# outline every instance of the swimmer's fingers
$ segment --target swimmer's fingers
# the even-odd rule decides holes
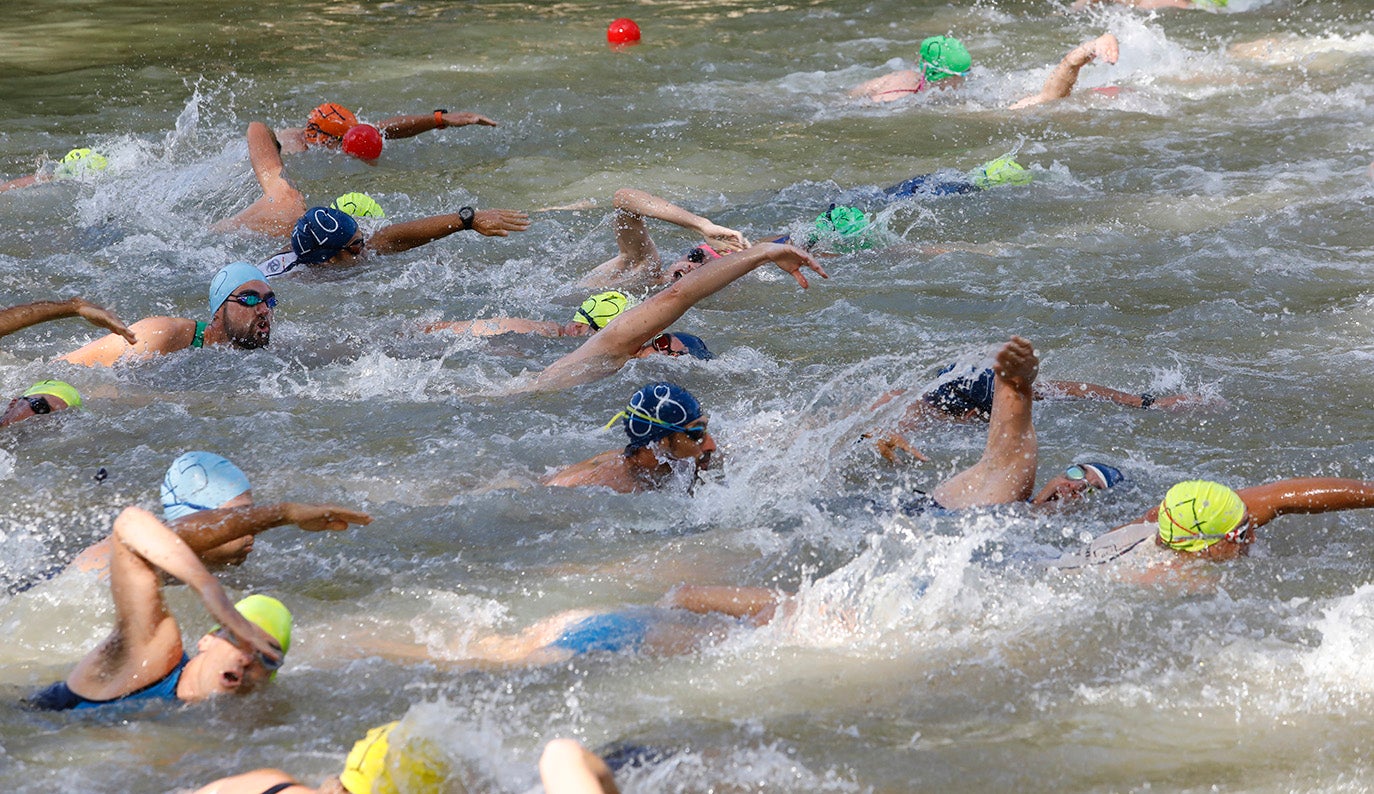
[[[136,338],[132,331],[112,312],[102,307],[79,298],[74,298],[78,315],[92,324],[106,329],[121,336],[131,345],[136,344]]]
[[[223,623],[224,629],[228,635],[227,639],[237,647],[255,654],[269,671],[275,670],[280,667],[284,658],[284,653],[278,641],[257,625],[243,617],[236,610],[231,618]]]
[[[876,450],[886,461],[892,464],[900,464],[900,457],[897,452],[904,452],[916,460],[928,463],[929,458],[911,445],[903,435],[897,433],[893,433],[878,438],[874,441]]]
[[[520,211],[500,209],[502,210],[482,210],[475,213],[473,220],[473,230],[485,236],[507,236],[511,232],[521,232],[527,230],[530,225],[528,214]]]
[[[458,113],[445,113],[443,117],[444,121],[447,126],[458,126],[477,125],[494,127],[498,126],[497,122],[487,117],[475,113],[467,112],[460,112]]]
[[[712,223],[707,225],[701,230],[704,238],[722,253],[731,253],[750,247],[751,243],[741,232]]]
[[[372,518],[369,514],[333,505],[292,504],[288,506],[288,518],[301,529],[307,531],[339,531],[347,529],[351,525],[365,525],[371,523]]]

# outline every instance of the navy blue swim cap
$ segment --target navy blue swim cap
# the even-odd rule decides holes
[[[705,360],[709,360],[714,357],[702,339],[694,335],[674,332],[671,335],[684,345],[687,354],[699,359]]]
[[[304,264],[319,264],[335,256],[347,246],[357,231],[357,223],[349,214],[340,210],[324,207],[315,207],[308,210],[297,223],[291,235],[292,249],[297,256],[297,261]]]
[[[1118,469],[1105,463],[1095,462],[1082,462],[1077,464],[1081,467],[1094,470],[1101,476],[1105,483],[1107,488],[1111,488],[1125,480],[1123,473]]]
[[[655,382],[642,387],[631,397],[627,406],[611,420],[622,419],[629,441],[628,450],[646,446],[675,432],[685,432],[685,426],[701,417],[702,411],[698,401],[684,388],[670,382]]]
[[[975,375],[973,371],[955,377],[940,384],[933,390],[923,395],[923,399],[932,406],[949,415],[961,417],[973,410],[985,417],[991,414],[994,390],[994,374],[992,368],[987,368],[980,371]],[[950,364],[940,371],[939,375],[946,375],[953,371],[955,364]]]

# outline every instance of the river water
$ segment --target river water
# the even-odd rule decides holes
[[[1249,558],[1207,570],[1191,591],[1122,583],[1100,571],[1065,577],[1030,564],[1144,512],[1175,480],[1199,475],[1239,486],[1295,475],[1367,476],[1374,464],[1371,180],[1374,21],[1364,0],[1233,0],[1225,11],[1066,13],[1059,3],[903,1],[600,3],[244,2],[215,4],[91,0],[9,7],[0,37],[0,171],[11,179],[78,145],[96,146],[112,163],[98,178],[0,194],[0,300],[6,305],[78,293],[124,316],[202,316],[208,279],[226,261],[264,259],[278,243],[206,230],[255,195],[241,134],[249,120],[294,126],[320,101],[343,102],[367,120],[439,107],[483,113],[501,122],[392,141],[376,166],[317,151],[288,159],[289,173],[313,205],[364,189],[400,221],[472,205],[532,209],[596,201],[586,209],[537,212],[530,232],[502,240],[463,235],[345,271],[282,277],[272,347],[251,353],[209,349],[93,372],[47,362],[94,336],[76,320],[43,325],[5,339],[0,384],[8,395],[43,377],[67,378],[86,394],[88,410],[19,425],[0,440],[0,634],[0,788],[16,791],[176,791],[262,765],[320,781],[368,727],[400,716],[466,764],[475,790],[531,790],[538,748],[555,735],[663,747],[670,760],[620,777],[626,791],[1367,791],[1374,783],[1373,513],[1285,517],[1265,529]],[[257,500],[333,501],[370,510],[372,526],[322,537],[283,528],[261,536],[250,562],[221,576],[233,593],[272,592],[296,611],[296,645],[274,688],[249,698],[96,719],[20,712],[18,696],[62,676],[108,626],[107,591],[81,576],[39,581],[103,533],[123,505],[154,506],[164,467],[187,448],[221,452],[249,473]],[[801,293],[783,274],[762,270],[701,304],[676,327],[706,337],[718,359],[638,361],[608,380],[553,395],[503,397],[504,386],[571,349],[568,340],[464,340],[418,333],[422,322],[499,314],[562,319],[582,297],[570,284],[614,250],[608,207],[616,187],[642,187],[755,237],[797,226],[840,196],[941,169],[962,172],[1010,151],[1037,176],[1032,185],[879,207],[889,245],[825,260],[832,277]],[[869,406],[883,390],[922,387],[951,359],[975,359],[1013,332],[1036,342],[1045,377],[1207,397],[1208,407],[1172,413],[1062,400],[1037,404],[1042,478],[1085,456],[1125,468],[1133,485],[1057,516],[1012,509],[942,517],[896,518],[884,505],[972,463],[984,442],[979,426],[936,427],[914,440],[931,462],[893,470],[855,439],[897,414]],[[472,633],[517,630],[559,610],[650,604],[681,581],[801,589],[798,616],[681,657],[593,656],[550,667],[474,670],[450,658]],[[704,402],[727,464],[692,495],[554,491],[537,483],[549,471],[619,444],[602,425],[640,384],[664,378],[682,382]],[[925,35],[958,34],[974,53],[975,70],[958,93],[876,106],[845,98],[847,88],[909,62]],[[1070,47],[1107,30],[1122,42],[1118,65],[1090,64],[1070,100],[1010,113]],[[645,43],[617,53],[604,45],[605,24],[621,14],[637,18]],[[383,642],[428,644],[436,661],[398,662],[373,651]],[[171,592],[189,642],[208,626],[192,595]],[[694,244],[686,232],[655,224],[665,252]],[[1235,54],[1232,45],[1267,37],[1272,45]]]

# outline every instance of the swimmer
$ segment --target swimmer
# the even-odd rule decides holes
[[[271,325],[277,298],[260,270],[244,262],[236,262],[221,268],[210,283],[209,306],[213,318],[208,322],[161,316],[146,318],[135,323],[129,330],[137,337],[137,341],[120,334],[111,334],[96,340],[58,359],[69,363],[86,366],[111,366],[121,359],[131,360],[144,359],[189,348],[225,345],[244,350],[266,347],[270,343]]]
[[[68,383],[58,380],[41,380],[29,387],[22,395],[11,400],[5,412],[0,417],[0,427],[7,427],[21,421],[37,416],[59,412],[68,408],[80,408],[83,402],[77,390]]]
[[[115,520],[111,537],[110,590],[115,610],[114,627],[109,635],[82,659],[64,681],[57,682],[25,699],[25,707],[38,710],[86,709],[121,703],[140,703],[151,700],[198,702],[222,694],[247,694],[266,684],[281,665],[291,641],[291,614],[279,601],[264,595],[253,595],[234,604],[196,555],[177,535],[145,510],[129,506]],[[189,585],[219,626],[199,639],[197,656],[188,657],[183,648],[180,625],[168,610],[163,596],[161,571]]]
[[[47,182],[80,179],[104,170],[108,167],[108,158],[89,148],[76,148],[71,150],[58,161],[50,161],[42,165],[34,174],[14,179],[0,184],[0,192],[29,187]]]
[[[281,770],[261,769],[216,781],[197,790],[192,794],[391,794],[398,791],[407,794],[437,794],[441,791],[468,789],[463,781],[454,781],[451,765],[444,760],[431,742],[409,735],[398,721],[371,729],[351,750],[340,773],[327,779],[317,788],[309,787]],[[539,762],[540,775],[546,794],[618,794],[612,773],[603,760],[572,739],[553,739],[545,746]]]
[[[662,198],[637,189],[623,188],[614,193],[612,225],[620,253],[592,270],[577,285],[587,288],[638,288],[672,283],[706,262],[714,261],[723,255],[748,248],[750,243],[741,232],[718,225],[708,219],[690,212]],[[665,262],[649,233],[645,218],[659,219],[699,234],[703,241],[674,262]]]
[[[40,301],[11,307],[0,310],[0,338],[34,325],[58,319],[79,316],[91,324],[117,334],[130,344],[136,344],[135,335],[113,312],[79,297],[73,297],[63,301]]]
[[[1109,64],[1116,64],[1119,57],[1119,44],[1117,39],[1112,33],[1107,33],[1079,45],[1066,54],[1047,79],[1040,92],[1023,98],[1012,104],[1009,109],[1016,110],[1062,99],[1069,96],[1078,78],[1080,70],[1095,59],[1100,58]]]
[[[1092,541],[1082,551],[1070,553],[1048,564],[1057,568],[1075,568],[1154,553],[1160,562],[1178,562],[1192,558],[1223,562],[1246,554],[1256,537],[1256,530],[1284,513],[1312,514],[1374,507],[1374,482],[1349,479],[1316,477],[1287,479],[1236,490],[1216,482],[1200,480],[1184,481],[1171,487],[1161,502],[1135,521],[1116,528]]]
[[[241,565],[253,550],[255,536],[275,527],[293,525],[310,532],[346,530],[350,524],[367,525],[373,520],[368,514],[333,505],[287,502],[256,505],[247,476],[229,460],[210,452],[192,451],[181,454],[167,469],[161,488],[164,521],[206,565]],[[110,562],[110,540],[105,539],[83,550],[68,567],[105,576]]]
[[[341,148],[344,135],[360,121],[352,111],[335,103],[323,103],[312,110],[304,127],[279,129],[275,135],[283,141],[282,152],[288,154],[301,153],[314,146],[336,150]],[[384,119],[375,125],[384,139],[391,140],[413,137],[428,131],[473,125],[495,127],[498,123],[489,118],[472,112],[451,112],[446,109],[437,109],[429,113],[401,115]]]
[[[480,337],[488,337],[514,333],[553,337],[583,337],[592,335],[606,326],[633,304],[632,299],[623,292],[612,290],[588,296],[568,323],[541,321],[511,317],[497,317],[464,321],[437,322],[426,325],[423,330],[427,333],[443,330]]]
[[[269,278],[288,272],[301,265],[349,266],[357,263],[370,253],[378,255],[400,253],[461,231],[470,230],[485,236],[507,237],[511,232],[522,232],[529,228],[528,214],[513,210],[478,210],[463,206],[458,212],[385,225],[370,236],[365,236],[353,216],[342,210],[324,207],[315,207],[306,211],[295,223],[291,232],[291,245],[259,264],[259,269]]]
[[[646,385],[631,396],[626,407],[614,416],[609,424],[621,423],[630,442],[621,450],[611,450],[563,469],[545,479],[543,484],[561,487],[601,486],[623,493],[630,493],[663,488],[679,472],[690,475],[689,483],[694,483],[700,471],[709,467],[716,444],[707,427],[709,419],[703,412],[699,403],[688,391],[672,383],[660,382]]]
[[[971,68],[971,57],[966,47],[956,38],[944,36],[933,36],[922,41],[919,50],[920,63],[919,70],[899,70],[863,83],[850,91],[851,96],[867,98],[875,102],[891,102],[919,94],[932,88],[947,89],[959,88]]]

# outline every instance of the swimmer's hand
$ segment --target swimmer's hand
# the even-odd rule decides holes
[[[366,525],[371,523],[372,517],[365,513],[331,505],[288,503],[285,510],[288,521],[306,531],[340,531],[348,529],[350,525]]]
[[[103,328],[121,336],[131,345],[137,344],[134,333],[112,312],[105,308],[87,301],[79,297],[74,297],[69,301],[76,309],[77,314],[95,326]]]
[[[904,452],[917,461],[928,462],[929,458],[911,445],[904,436],[899,433],[892,433],[875,438],[874,442],[876,450],[889,464],[898,465],[901,461],[898,451]],[[866,439],[874,438],[874,434],[866,433],[860,437]]]
[[[445,125],[449,127],[454,127],[472,125],[490,126],[494,127],[498,126],[497,122],[487,117],[475,113],[467,112],[459,112],[455,113],[444,113],[443,118]]]
[[[709,222],[707,222],[698,230],[707,243],[722,254],[735,252],[750,247],[751,243],[741,232]]]
[[[508,236],[510,232],[522,232],[528,229],[530,225],[528,213],[513,210],[497,209],[495,210],[480,210],[475,213],[473,219],[473,230],[485,236]]]
[[[767,246],[763,251],[766,259],[772,262],[785,272],[789,273],[803,289],[809,288],[809,283],[805,275],[801,272],[803,268],[808,268],[819,274],[823,278],[828,278],[828,275],[812,256],[801,249],[791,245],[772,243],[762,243],[754,247]]]

